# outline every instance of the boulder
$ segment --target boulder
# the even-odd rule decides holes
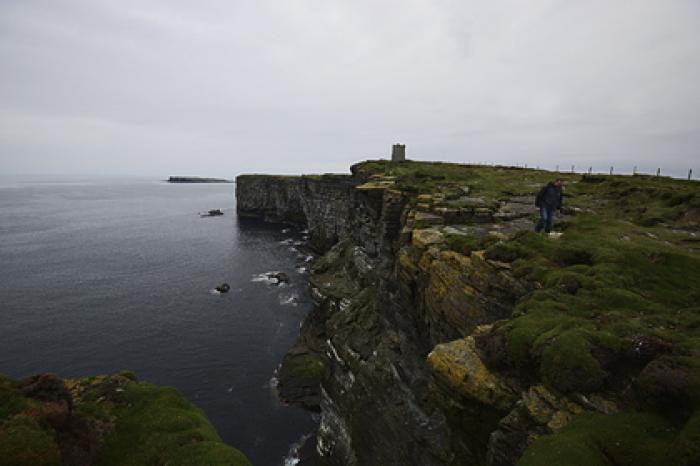
[[[286,273],[282,272],[273,272],[267,274],[268,278],[272,280],[276,280],[276,285],[279,285],[283,283],[289,283],[289,277]]]
[[[418,248],[424,249],[431,245],[441,243],[444,239],[443,235],[439,230],[431,228],[426,229],[414,230],[412,234],[412,245]]]
[[[230,292],[230,285],[226,283],[222,283],[222,284],[217,286],[215,289],[220,293],[227,293],[229,290]]]
[[[427,362],[435,377],[442,383],[469,400],[491,406],[502,411],[506,411],[510,409],[517,397],[514,391],[498,376],[490,371],[484,364],[476,351],[474,338],[470,336],[465,338],[436,346],[428,355]]]

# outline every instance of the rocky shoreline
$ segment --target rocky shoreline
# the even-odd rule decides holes
[[[697,239],[700,193],[696,184],[664,179],[567,175],[568,215],[557,222],[558,235],[547,237],[532,234],[534,193],[552,174],[533,170],[410,162],[367,162],[352,166],[352,174],[291,177],[246,175],[236,178],[238,215],[309,228],[311,245],[322,255],[312,263],[309,280],[315,307],[303,322],[298,341],[283,359],[279,387],[281,399],[320,412],[320,428],[313,439],[316,457],[307,464],[345,465],[568,464],[651,464],[672,458],[679,464],[697,464],[700,453],[694,446],[700,430],[696,426],[699,362],[697,332],[687,325],[697,315],[700,261]],[[654,449],[640,455],[640,443]],[[652,311],[666,319],[661,327]]]

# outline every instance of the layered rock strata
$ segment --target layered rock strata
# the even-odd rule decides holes
[[[522,234],[533,227],[533,194],[547,174],[535,173],[535,183],[521,176],[521,172],[432,164],[386,164],[370,170],[371,162],[354,166],[352,176],[292,177],[243,176],[236,179],[239,216],[254,216],[270,221],[293,222],[310,230],[312,243],[322,255],[313,263],[309,281],[315,306],[302,324],[299,340],[283,361],[280,384],[282,398],[320,411],[320,426],[314,441],[321,465],[444,465],[471,464],[512,465],[520,460],[530,464],[557,464],[554,452],[567,455],[567,448],[529,448],[539,439],[564,439],[595,415],[615,418],[622,402],[630,410],[644,405],[634,398],[637,377],[652,369],[643,366],[669,350],[663,342],[649,346],[649,356],[631,355],[628,350],[641,337],[613,337],[607,321],[575,320],[562,309],[582,289],[596,290],[600,286],[574,275],[596,261],[587,251],[574,248],[577,240],[556,245],[559,235],[544,240]],[[483,180],[506,175],[519,191],[495,190]],[[523,262],[523,249],[551,245],[552,258],[529,255]],[[584,209],[569,206],[569,213],[592,212],[607,205],[594,199]],[[609,453],[601,439],[589,453],[604,462]],[[545,303],[545,318],[528,323],[539,313],[538,303]],[[629,370],[614,372],[615,364],[629,364]],[[481,189],[474,189],[463,180],[472,179]],[[562,220],[560,230],[572,224]],[[689,420],[685,412],[678,425]],[[453,179],[442,174],[458,172]]]
[[[313,265],[309,283],[316,306],[304,322],[298,343],[287,355],[281,371],[281,397],[322,412],[316,447],[324,463],[341,465],[364,464],[447,464],[483,459],[488,435],[516,398],[511,390],[509,398],[458,392],[465,387],[450,387],[449,378],[465,371],[455,351],[443,355],[443,347],[437,345],[469,334],[478,326],[509,316],[514,300],[526,290],[506,269],[484,258],[482,253],[464,255],[451,251],[439,251],[434,245],[441,242],[447,234],[468,235],[472,218],[482,234],[504,229],[511,234],[520,227],[489,229],[488,224],[500,211],[483,207],[426,214],[421,209],[429,208],[432,200],[423,195],[419,208],[409,205],[409,198],[386,177],[284,177],[254,175],[238,177],[236,190],[239,215],[275,222],[291,222],[309,229],[312,243],[323,255]],[[468,431],[481,430],[478,439],[455,433],[452,425],[465,409],[473,412],[477,404],[495,405],[478,429],[469,426]],[[431,219],[430,228],[413,229],[414,223]],[[488,382],[479,379],[472,388],[478,392],[480,385]],[[459,220],[464,231],[455,229]]]

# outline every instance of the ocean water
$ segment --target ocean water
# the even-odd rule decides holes
[[[42,372],[53,372],[67,378],[131,370],[142,380],[174,387],[205,411],[224,441],[242,450],[255,465],[281,465],[290,445],[313,427],[314,422],[307,412],[278,404],[271,381],[275,369],[298,334],[299,324],[311,306],[301,266],[307,256],[298,249],[302,233],[260,223],[237,223],[233,184],[169,184],[155,179],[97,179],[11,178],[0,178],[0,372],[16,378]],[[289,286],[276,286],[261,278],[268,271],[284,271],[291,277]],[[220,207],[226,215],[202,219],[197,213]],[[216,294],[212,289],[223,281],[232,285],[229,294]]]

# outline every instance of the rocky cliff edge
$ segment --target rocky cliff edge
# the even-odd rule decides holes
[[[555,174],[512,167],[488,167],[439,163],[370,161],[354,165],[350,176],[285,177],[250,175],[238,177],[236,189],[239,216],[294,223],[310,230],[312,245],[325,254],[314,262],[309,282],[316,306],[302,324],[299,340],[285,358],[281,371],[281,397],[320,411],[320,427],[314,440],[318,463],[334,465],[513,465],[700,464],[700,191],[698,183],[657,177],[556,174],[566,181],[564,216],[556,220],[554,236],[534,234],[534,193]]]

